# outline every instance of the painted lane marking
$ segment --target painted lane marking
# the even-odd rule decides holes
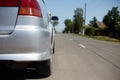
[[[79,44],[80,47],[85,48],[87,47],[82,44]]]

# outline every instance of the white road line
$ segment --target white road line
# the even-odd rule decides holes
[[[80,47],[85,48],[87,47],[81,44],[79,44]]]
[[[72,40],[74,39],[69,39]]]

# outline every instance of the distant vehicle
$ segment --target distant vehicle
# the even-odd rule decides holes
[[[38,76],[44,75],[43,76],[47,77],[51,74],[51,70],[50,65],[52,56],[52,52],[54,52],[54,31],[53,22],[58,20],[58,17],[49,15],[45,8],[44,1],[42,0],[0,0],[0,67],[3,66],[5,67],[0,68],[0,72],[4,70],[4,68],[8,68],[16,70],[25,70],[31,72],[35,71],[35,74],[36,72]]]

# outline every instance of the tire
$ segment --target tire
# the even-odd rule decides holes
[[[53,54],[55,54],[55,43],[54,41],[53,48]]]
[[[50,60],[47,60],[42,62],[40,67],[38,66],[37,72],[40,77],[42,76],[43,78],[48,77],[51,75],[51,64]]]

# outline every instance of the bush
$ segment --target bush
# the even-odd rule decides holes
[[[86,28],[85,34],[91,36],[93,36],[95,33],[95,28],[91,26],[90,26]]]

